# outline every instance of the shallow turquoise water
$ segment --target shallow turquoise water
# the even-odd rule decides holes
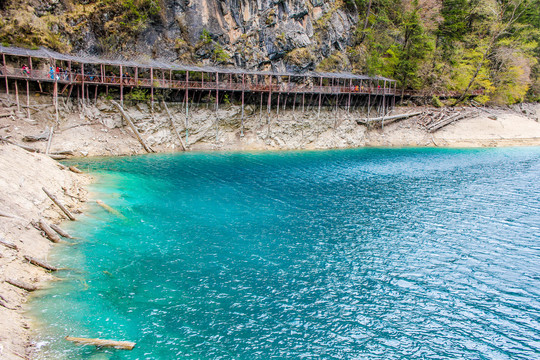
[[[540,358],[540,148],[466,150],[410,149],[395,150],[371,149],[310,152],[181,154],[88,160],[77,164],[97,174],[99,181],[93,187],[94,196],[119,210],[124,217],[112,215],[92,203],[81,221],[65,225],[80,238],[75,245],[57,248],[50,261],[70,269],[58,274],[66,280],[35,296],[31,310],[43,323],[39,346],[41,358],[98,359],[339,359],[456,358]],[[83,349],[61,339],[67,335],[131,340],[138,342],[134,351]]]

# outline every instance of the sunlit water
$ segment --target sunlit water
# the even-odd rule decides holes
[[[92,202],[80,221],[66,225],[78,238],[73,246],[58,246],[49,261],[68,269],[57,274],[65,280],[37,294],[30,308],[41,324],[39,337],[40,359],[302,359],[492,358],[497,359],[540,358],[540,148],[454,150],[418,149],[395,150],[373,149],[312,152],[187,154],[98,159],[77,163],[97,176],[92,195],[117,209],[123,216],[114,216]],[[62,339],[67,335],[137,341],[134,351],[111,350],[77,346]]]

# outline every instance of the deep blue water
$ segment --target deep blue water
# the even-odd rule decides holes
[[[97,176],[98,182],[92,186],[92,199],[100,199],[121,212],[122,216],[110,214],[92,202],[80,221],[65,226],[79,238],[74,245],[59,246],[49,261],[69,269],[58,273],[65,280],[36,295],[30,309],[42,323],[39,346],[41,359],[100,359],[395,359],[404,358],[531,359],[540,357],[540,148],[514,149],[445,150],[437,149],[368,149],[310,152],[253,153],[196,153],[82,160],[77,163]],[[66,335],[108,338],[138,342],[133,352],[79,347],[62,339]]]

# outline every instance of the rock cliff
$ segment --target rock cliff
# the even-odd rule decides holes
[[[321,70],[328,70],[323,61],[332,56],[344,59],[343,53],[352,40],[358,18],[355,6],[347,6],[340,0],[179,0],[10,0],[2,10],[0,38],[13,44],[44,45],[61,51],[80,52],[103,55],[146,56],[187,63],[230,65],[261,70],[291,70],[295,71],[312,70],[323,62]]]

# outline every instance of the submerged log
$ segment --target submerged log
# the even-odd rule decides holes
[[[96,203],[104,209],[110,213],[116,215],[120,217],[125,218],[119,211],[106,204],[102,201],[100,200],[96,200]]]
[[[390,116],[374,118],[366,118],[358,119],[357,122],[359,124],[365,124],[379,121],[396,120],[407,118],[415,116],[422,114],[422,112],[415,112],[413,113],[403,114]]]
[[[64,230],[58,226],[54,224],[51,224],[50,226],[55,232],[64,237],[67,238],[73,239],[73,237],[68,234],[70,233],[68,233]]]
[[[44,219],[40,219],[39,222],[39,227],[44,231],[47,236],[52,242],[57,243],[61,241],[60,237],[56,234],[46,222]]]
[[[70,220],[74,221],[76,220],[75,218],[67,208],[59,202],[54,195],[53,195],[43,187],[42,188],[42,189],[53,202],[59,207]]]
[[[92,345],[98,347],[110,347],[118,349],[127,350],[131,350],[135,347],[136,343],[135,342],[123,341],[110,340],[93,338],[85,338],[66,336],[65,339],[79,344],[86,345]]]
[[[30,292],[37,290],[37,287],[31,284],[29,284],[23,281],[15,279],[6,279],[6,282],[11,285]]]
[[[25,255],[24,258],[32,264],[43,268],[47,270],[53,271],[57,271],[59,269],[41,260],[37,259],[34,258],[27,255]]]
[[[140,135],[137,129],[131,120],[131,119],[128,114],[124,111],[123,107],[115,101],[111,100],[111,103],[115,105],[120,111],[122,115],[134,133],[135,133],[136,137],[143,147],[148,153],[150,153],[154,152],[145,142]]]

